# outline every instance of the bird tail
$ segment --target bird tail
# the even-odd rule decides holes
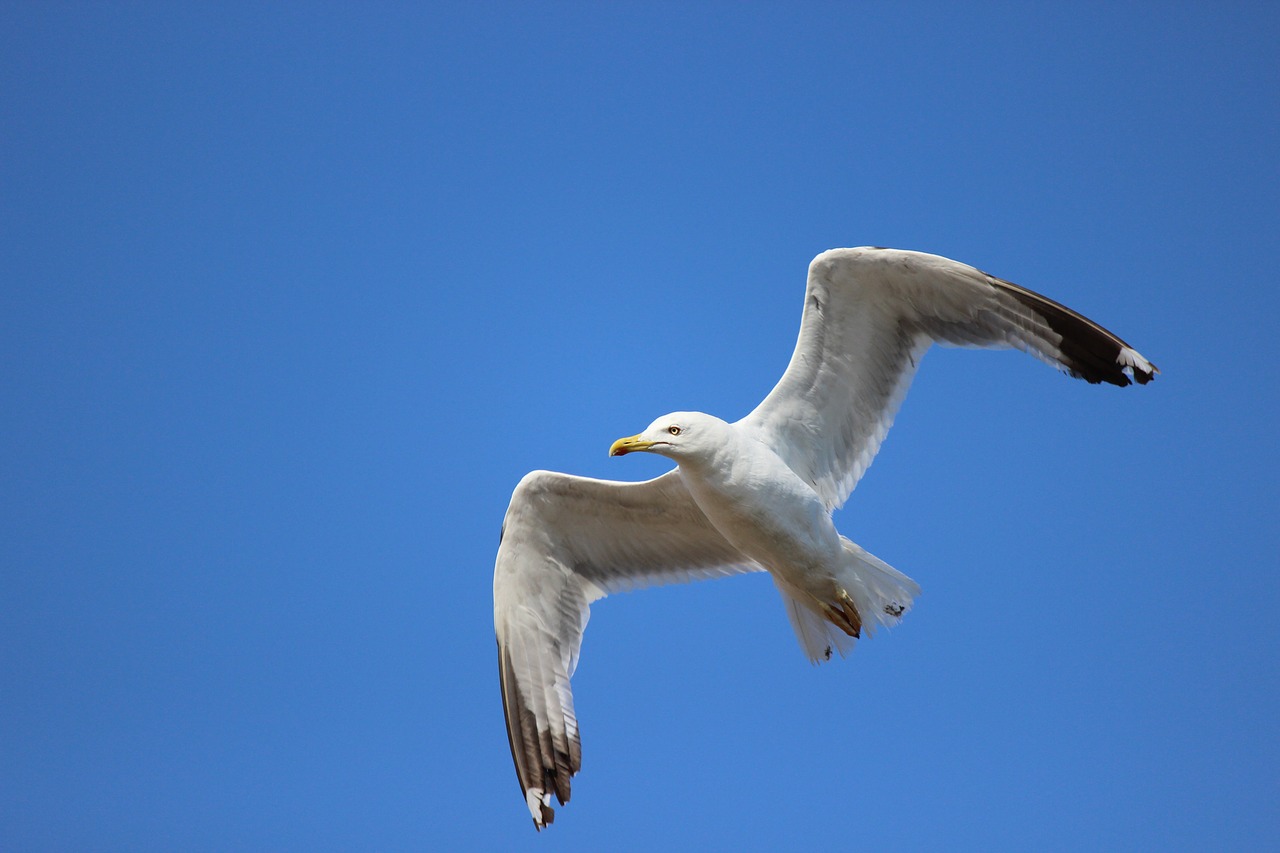
[[[869,636],[877,625],[891,627],[897,624],[913,604],[914,598],[920,594],[920,587],[914,580],[890,566],[845,537],[841,537],[847,560],[842,569],[840,581],[853,599],[862,622],[862,627]]]
[[[870,637],[877,625],[895,626],[910,608],[920,589],[917,583],[842,536],[846,560],[840,570],[837,582],[843,592],[832,602],[820,601],[809,594],[779,583],[789,619],[800,643],[810,661],[816,663],[830,659],[834,650],[845,657],[864,633]]]

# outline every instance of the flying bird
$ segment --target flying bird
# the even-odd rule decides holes
[[[546,471],[531,471],[516,486],[504,520],[494,573],[494,614],[501,690],[511,751],[527,806],[538,830],[553,820],[550,797],[569,802],[571,778],[581,767],[581,745],[570,685],[592,602],[620,590],[755,571],[769,571],[803,651],[813,663],[848,653],[857,638],[902,619],[920,590],[915,582],[839,534],[832,519],[875,457],[924,353],[932,344],[1024,350],[1076,378],[1121,386],[1152,381],[1158,368],[1113,333],[1055,301],[959,262],[920,252],[868,247],[825,251],[810,263],[798,344],[780,381],[753,411],[734,423],[694,411],[662,415],[639,434],[612,443],[610,456],[642,451],[667,456],[677,468],[645,482],[615,482]]]

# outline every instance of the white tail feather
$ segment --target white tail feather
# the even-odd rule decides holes
[[[877,558],[846,538],[841,537],[848,560],[841,568],[837,580],[853,600],[861,620],[861,633],[870,637],[877,625],[895,626],[910,608],[920,589],[916,582]],[[811,662],[820,663],[831,658],[834,651],[845,657],[853,648],[856,640],[821,614],[823,604],[806,593],[782,584],[775,576],[775,581],[782,596],[789,620],[804,651]]]
[[[843,567],[839,580],[854,600],[863,622],[863,632],[870,636],[877,624],[889,627],[896,625],[911,607],[921,590],[916,582],[846,538],[841,537],[845,552],[851,559]]]
[[[833,651],[837,651],[843,658],[852,650],[855,640],[818,614],[811,603],[812,599],[805,594],[778,584],[778,588],[782,596],[789,620],[803,649],[811,663],[820,663],[831,658]]]

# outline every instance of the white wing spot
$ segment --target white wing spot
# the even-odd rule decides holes
[[[1152,365],[1148,360],[1135,350],[1130,347],[1122,347],[1119,352],[1117,358],[1117,363],[1125,367],[1135,368],[1147,373],[1152,372]]]

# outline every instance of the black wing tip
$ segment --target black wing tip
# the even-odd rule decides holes
[[[1127,385],[1135,382],[1141,386],[1150,383],[1160,371],[1157,367],[1134,349],[1110,333],[1102,330],[1110,340],[1113,347],[1118,346],[1112,369],[1119,368],[1119,374],[1126,381],[1116,384]]]
[[[552,793],[562,807],[569,802],[571,793],[571,778],[581,767],[580,753],[573,745],[568,752],[551,742],[550,733],[539,729],[535,715],[525,702],[516,683],[513,664],[500,639],[498,645],[500,685],[509,743],[520,787],[536,828],[540,831],[543,827],[554,822],[554,810],[547,801]],[[537,814],[532,813],[536,802]]]
[[[1135,370],[1133,378],[1140,385],[1144,385],[1149,383],[1154,380],[1155,376],[1160,374],[1159,368],[1150,362],[1146,362],[1150,366],[1150,371],[1143,371]]]
[[[1010,294],[1044,321],[1061,339],[1057,345],[1063,366],[1068,374],[1094,384],[1106,383],[1121,387],[1135,383],[1142,385],[1150,383],[1159,372],[1157,367],[1115,334],[1073,310],[1045,296],[1002,279],[986,274],[992,284]]]
[[[1144,359],[1137,365],[1125,364],[1117,354],[1116,360],[1108,360],[1097,355],[1095,351],[1080,352],[1070,344],[1065,335],[1061,345],[1065,369],[1071,377],[1081,379],[1091,384],[1108,384],[1123,388],[1132,384],[1145,385],[1153,381],[1159,370]]]

